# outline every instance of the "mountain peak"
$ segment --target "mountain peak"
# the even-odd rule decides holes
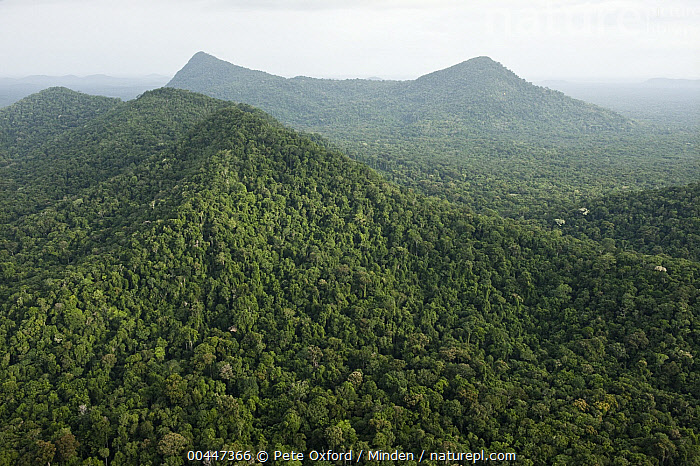
[[[250,69],[227,62],[207,53],[201,51],[194,54],[187,63],[171,80],[165,87],[184,88],[197,92],[205,93],[218,98],[224,97],[216,92],[209,92],[219,86],[224,82],[234,81],[251,86],[262,80],[271,79],[284,80],[286,79],[260,71]],[[186,85],[194,82],[194,86]]]
[[[548,137],[553,132],[562,135],[577,135],[592,128],[596,130],[626,130],[630,123],[620,116],[532,85],[498,62],[487,56],[478,56],[411,81],[389,82],[363,80],[335,81],[327,79],[289,79],[227,63],[203,52],[198,52],[167,86],[187,89],[221,99],[243,102],[260,107],[285,123],[307,130],[348,133],[371,121],[384,131],[393,132],[394,126],[442,120],[457,120],[462,131],[469,134],[476,132],[502,135],[508,132],[521,138],[524,133],[539,139],[545,126]]]
[[[190,71],[194,68],[195,69],[205,67],[209,69],[214,68],[229,69],[237,69],[251,71],[246,68],[238,66],[220,59],[212,55],[202,51],[199,51],[193,55],[187,63],[178,73]]]
[[[479,56],[459,63],[444,69],[433,72],[420,77],[415,81],[427,80],[442,79],[446,76],[450,76],[456,78],[485,81],[499,77],[507,77],[511,79],[521,80],[518,76],[500,63],[486,56]]]
[[[217,58],[212,55],[206,52],[202,51],[199,51],[195,53],[192,58],[199,57],[208,57]]]
[[[487,56],[479,56],[467,60],[462,62],[462,63],[467,64],[465,63],[478,64],[486,64],[491,66],[495,66],[502,67],[504,66],[498,62]]]
[[[193,55],[190,59],[188,63],[193,63],[208,61],[222,62],[224,61],[210,54],[203,51],[199,51]]]

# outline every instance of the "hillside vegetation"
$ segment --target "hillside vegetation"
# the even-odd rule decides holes
[[[0,464],[186,464],[187,450],[316,450],[513,451],[521,464],[697,464],[699,457],[700,263],[682,258],[643,255],[611,245],[473,212],[462,205],[425,197],[389,182],[368,167],[286,128],[259,110],[176,89],[161,89],[115,106],[75,128],[56,133],[43,127],[64,92],[33,95],[36,116],[16,131],[47,136],[33,150],[11,149],[7,157],[21,162],[3,165],[0,251]],[[18,109],[13,106],[0,111],[0,120]],[[79,96],[84,106],[96,105],[92,97]]]
[[[289,124],[307,129],[327,128],[332,132],[352,134],[361,127],[377,125],[383,130],[407,126],[430,133],[451,127],[466,136],[480,134],[538,136],[542,130],[570,135],[578,135],[594,131],[627,131],[633,126],[632,122],[611,111],[569,98],[560,92],[534,86],[487,57],[475,58],[449,68],[426,75],[412,81],[350,80],[335,80],[300,77],[288,79],[230,64],[200,51],[177,73],[167,86],[192,90],[228,100],[244,102],[263,108]]]
[[[40,93],[34,94],[19,101],[10,108],[1,111],[0,126],[0,161],[4,162],[10,153],[15,155],[22,154],[45,142],[50,138],[70,129],[80,127],[101,113],[106,112],[116,106],[121,102],[117,99],[94,97],[88,98],[83,94],[63,88],[50,88]]]
[[[639,190],[686,184],[700,180],[699,136],[697,131],[680,131],[628,119],[612,111],[571,98],[560,92],[532,85],[489,57],[479,57],[410,81],[332,80],[300,77],[289,79],[233,65],[200,51],[172,79],[168,86],[187,89],[219,98],[258,106],[298,130],[320,133],[336,147],[384,174],[390,180],[427,194],[462,203],[480,213],[493,213],[546,225],[551,213],[589,197],[599,197],[621,189]]]
[[[598,241],[612,239],[621,247],[649,254],[663,254],[691,259],[695,261],[700,261],[700,184],[696,183],[688,185],[661,189],[611,195],[605,197],[587,200],[583,207],[560,213],[559,217],[567,222],[561,226],[561,231],[579,237],[588,237]]]

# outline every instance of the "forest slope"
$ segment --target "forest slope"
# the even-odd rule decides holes
[[[554,209],[586,196],[601,196],[624,184],[634,190],[691,183],[700,178],[699,138],[694,132],[677,132],[632,121],[609,110],[570,98],[559,92],[532,85],[488,57],[479,57],[410,81],[334,80],[299,77],[289,79],[233,65],[200,51],[178,73],[168,85],[200,92],[218,98],[248,103],[259,107],[297,129],[320,133],[353,157],[382,172],[388,179],[423,192],[466,204],[479,212],[495,211],[508,217],[532,219],[541,223]]]
[[[588,237],[597,241],[611,239],[617,242],[618,246],[631,249],[648,254],[663,254],[690,259],[696,261],[700,261],[700,184],[696,184],[637,192],[620,193],[584,201],[576,208],[554,214],[567,222],[560,227],[562,232],[579,237]]]
[[[1,225],[18,216],[33,212],[91,185],[119,174],[178,139],[190,128],[191,124],[216,109],[229,104],[194,94],[182,99],[183,93],[165,89],[148,92],[138,100],[122,103],[118,100],[81,94],[64,88],[52,88],[30,96],[0,111],[0,140],[5,141],[6,161],[0,165],[0,201],[5,207],[0,214]]]
[[[379,125],[385,129],[408,126],[424,132],[439,131],[442,125],[465,136],[488,135],[537,138],[545,131],[563,136],[579,135],[594,132],[627,132],[634,126],[633,122],[611,111],[569,98],[560,92],[532,85],[488,57],[478,57],[443,70],[437,71],[411,81],[390,81],[354,79],[336,80],[301,77],[287,79],[260,71],[254,71],[225,62],[200,51],[173,78],[167,86],[201,92],[219,98],[247,103],[260,107],[293,126],[308,130],[326,128],[337,134],[350,133],[366,125]]]
[[[121,102],[117,99],[85,95],[65,88],[54,87],[29,96],[16,103],[9,108],[0,109],[0,162],[5,160],[9,152],[19,156],[29,149],[67,130],[81,126],[101,113],[107,112]]]
[[[123,144],[138,146],[144,132],[164,145],[148,146],[123,172],[88,184],[38,212],[12,216],[2,233],[0,255],[0,464],[77,463],[77,459],[118,464],[184,464],[189,449],[367,450],[438,451],[515,451],[523,464],[603,464],[609,462],[692,464],[700,458],[698,380],[700,264],[686,260],[645,256],[469,213],[462,208],[418,196],[383,180],[374,171],[281,126],[261,112],[172,89],[156,91],[120,108],[98,124],[119,128],[125,111],[140,127],[119,134]],[[79,129],[70,132],[71,150],[93,154],[92,135]]]

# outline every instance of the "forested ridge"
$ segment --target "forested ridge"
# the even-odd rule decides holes
[[[407,126],[423,132],[451,130],[462,135],[472,136],[486,133],[490,135],[519,134],[525,137],[537,137],[544,130],[569,136],[604,131],[628,131],[634,126],[633,122],[609,110],[567,97],[563,93],[532,85],[488,57],[477,57],[446,69],[434,72],[409,81],[393,81],[356,79],[336,80],[301,77],[288,79],[234,65],[200,51],[171,80],[167,87],[183,88],[220,98],[248,103],[262,108],[291,125],[305,129],[329,128],[334,134],[355,134],[359,127],[393,129]]]
[[[3,165],[0,276],[0,464],[186,464],[187,449],[382,450],[421,451],[514,451],[522,464],[697,464],[700,459],[698,378],[700,262],[671,250],[638,252],[598,238],[583,226],[577,239],[559,227],[526,225],[496,216],[477,214],[463,204],[430,198],[391,183],[370,168],[286,128],[258,110],[175,89],[159,89],[130,102],[115,104],[78,128],[42,130],[65,91],[35,96],[37,120],[27,119],[25,133],[48,135],[31,148],[3,145],[12,163]],[[684,192],[664,191],[666,202],[692,203]],[[611,221],[591,205],[591,220]],[[98,105],[93,97],[78,95],[82,106]],[[18,109],[13,106],[0,110],[0,121]]]
[[[0,162],[6,162],[10,154],[21,154],[32,149],[64,131],[81,126],[103,112],[110,110],[119,103],[118,99],[97,96],[87,99],[85,95],[63,88],[54,87],[29,96],[14,104],[11,109],[6,109],[1,112],[0,127]]]
[[[300,77],[289,79],[237,66],[202,52],[195,54],[167,85],[259,107],[296,129],[319,133],[341,151],[381,172],[388,179],[426,194],[464,204],[480,213],[492,213],[546,225],[551,213],[591,197],[600,197],[618,189],[640,190],[687,184],[700,179],[699,132],[697,127],[683,129],[628,119],[612,111],[571,98],[557,91],[535,86],[488,57],[478,57],[409,81],[335,80]]]
[[[230,104],[200,96],[193,95],[185,104],[179,99],[169,99],[167,90],[151,91],[139,99],[117,106],[118,100],[89,96],[63,88],[52,88],[26,98],[7,108],[0,111],[0,120],[6,123],[0,128],[5,142],[0,149],[8,154],[6,163],[0,165],[0,178],[3,188],[0,199],[4,207],[0,216],[2,220],[35,211],[99,182],[131,169],[147,157],[151,157],[175,141],[191,128],[192,124],[214,110]]]

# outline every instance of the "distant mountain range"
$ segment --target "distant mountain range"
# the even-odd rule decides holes
[[[562,135],[574,135],[604,131],[626,131],[634,124],[614,112],[570,98],[559,92],[532,85],[488,57],[478,57],[410,81],[335,80],[298,77],[289,79],[237,66],[200,51],[177,73],[167,86],[197,91],[217,98],[248,103],[260,107],[287,123],[299,128],[344,133],[350,133],[361,127],[371,126],[379,133],[404,128],[428,134],[442,127],[461,136],[490,135],[536,138],[544,132]]]
[[[700,167],[696,154],[697,138],[691,131],[681,134],[652,127],[647,122],[634,120],[608,109],[569,97],[562,92],[534,85],[488,57],[478,57],[409,81],[355,79],[335,80],[304,77],[286,78],[232,64],[200,51],[168,83],[169,87],[182,88],[226,100],[247,103],[261,108],[296,129],[320,134],[355,158],[382,172],[389,179],[429,194],[463,202],[478,211],[495,209],[502,215],[518,218],[546,218],[552,203],[575,203],[579,195],[599,195],[623,185],[636,189],[688,183],[697,180]]]

